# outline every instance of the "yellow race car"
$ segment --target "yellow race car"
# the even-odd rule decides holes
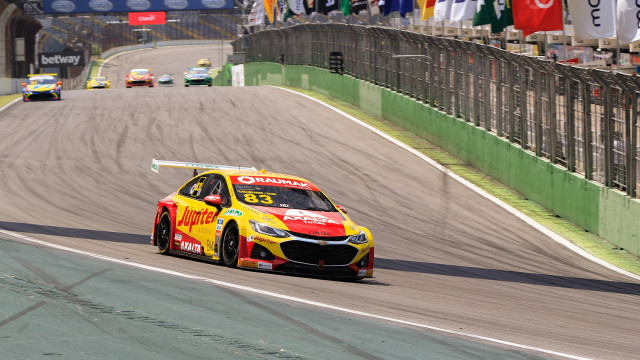
[[[160,254],[175,254],[220,262],[227,266],[269,271],[285,272],[337,278],[360,279],[373,276],[374,254],[374,243],[369,230],[354,223],[346,214],[344,208],[337,206],[309,180],[294,176],[268,172],[252,168],[157,160],[152,161],[152,170],[156,172],[163,166],[194,169],[194,176],[176,191],[158,202],[151,239],[151,244],[157,246]],[[208,170],[198,175],[197,169]]]
[[[91,77],[89,81],[87,81],[87,89],[110,88],[110,79],[109,81],[106,77],[100,76],[98,77]]]
[[[211,67],[211,63],[210,59],[206,58],[201,58],[197,63],[198,67]]]

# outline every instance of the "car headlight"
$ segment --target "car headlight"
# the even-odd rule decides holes
[[[257,232],[263,234],[274,237],[283,238],[289,237],[291,236],[287,231],[269,226],[265,224],[257,222],[251,219],[249,222],[252,229]]]
[[[348,238],[348,242],[354,244],[363,244],[368,242],[368,239],[366,235],[362,230],[359,234],[351,236]]]

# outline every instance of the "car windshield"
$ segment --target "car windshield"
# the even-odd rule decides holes
[[[95,77],[95,79],[94,77],[95,81],[106,81],[106,77]]]
[[[268,186],[249,184],[234,184],[233,187],[239,201],[249,205],[255,205],[271,207],[290,208],[305,210],[330,212],[337,211],[333,205],[323,193],[319,191],[291,188],[280,186]]]
[[[47,76],[48,77],[37,76],[39,77],[30,77],[29,80],[29,84],[32,85],[43,85],[56,84],[56,82],[55,78]]]
[[[131,75],[146,75],[148,74],[148,70],[132,70],[131,73]]]
[[[207,70],[205,69],[190,69],[189,72],[189,74],[207,74]]]

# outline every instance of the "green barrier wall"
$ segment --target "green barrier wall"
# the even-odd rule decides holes
[[[484,130],[462,120],[454,118],[412,99],[384,88],[346,76],[331,74],[328,70],[305,66],[281,65],[274,63],[250,63],[244,65],[245,86],[270,85],[296,87],[321,93],[348,102],[368,112],[383,118],[411,131],[520,193],[527,198],[538,203],[558,215],[640,257],[640,202],[617,191],[589,181],[550,163]]]

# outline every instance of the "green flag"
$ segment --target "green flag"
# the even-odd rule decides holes
[[[477,0],[477,3],[475,13],[473,19],[473,26],[478,26],[490,24],[491,22],[485,1],[486,0]]]
[[[485,7],[489,15],[491,26],[491,33],[499,33],[505,30],[506,26],[513,25],[513,17],[511,4],[511,0],[485,0]]]
[[[341,9],[344,15],[347,16],[351,14],[351,1],[349,0],[340,0],[341,2]]]

